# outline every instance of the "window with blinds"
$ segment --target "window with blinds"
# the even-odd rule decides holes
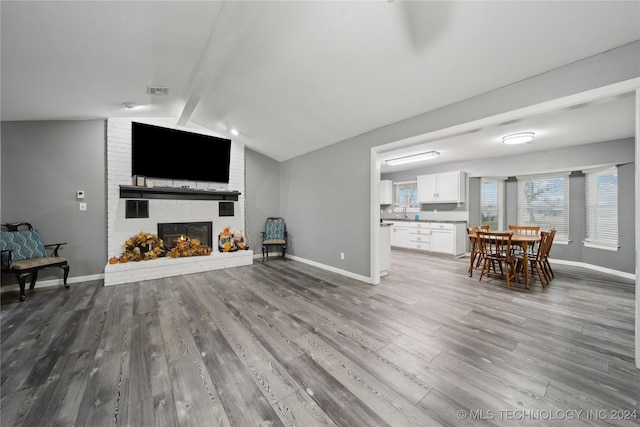
[[[419,212],[420,208],[420,204],[418,202],[418,195],[417,184],[416,180],[411,182],[402,182],[394,183],[394,211],[403,211],[405,208],[407,212]]]
[[[610,168],[589,171],[585,171],[586,228],[585,233],[585,244],[589,244],[618,248],[618,184],[617,167],[608,167]]]
[[[538,225],[543,230],[556,229],[556,240],[563,240],[568,241],[569,233],[569,173],[559,174],[517,177],[518,198],[517,205],[517,215],[518,225]]]
[[[481,178],[481,205],[482,225],[488,225],[491,230],[505,230],[505,179]]]

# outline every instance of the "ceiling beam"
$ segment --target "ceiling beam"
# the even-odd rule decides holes
[[[221,5],[212,27],[209,37],[198,62],[193,70],[187,86],[185,97],[186,101],[178,119],[177,125],[186,126],[193,114],[207,88],[217,77],[226,57],[232,54],[234,46],[255,14],[261,6],[257,7],[254,2],[242,2],[225,0]]]

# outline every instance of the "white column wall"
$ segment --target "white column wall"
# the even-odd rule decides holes
[[[245,218],[245,172],[244,145],[235,141],[231,143],[230,175],[229,184],[165,180],[154,179],[154,187],[179,187],[186,185],[192,188],[232,191],[240,191],[239,201],[235,202],[233,217],[219,217],[218,212],[218,200],[183,200],[149,199],[149,218],[125,218],[125,199],[120,199],[120,185],[133,185],[131,163],[131,122],[134,121],[215,136],[220,136],[209,132],[180,127],[171,124],[170,120],[152,119],[115,118],[107,120],[106,152],[107,176],[107,249],[108,257],[120,255],[123,250],[122,246],[126,240],[142,231],[157,234],[157,223],[174,222],[197,222],[212,221],[212,227],[214,256],[217,251],[217,234],[228,226],[233,231],[244,230]],[[154,157],[149,161],[171,161],[171,153],[154,153]],[[106,276],[115,267],[105,268],[105,284],[112,282]]]

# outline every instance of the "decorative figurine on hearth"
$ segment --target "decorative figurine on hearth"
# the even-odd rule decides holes
[[[230,227],[226,227],[219,235],[219,252],[230,252],[235,250],[230,230]]]
[[[243,236],[243,232],[240,230],[236,230],[234,233],[232,241],[234,246],[239,250],[243,250],[248,249],[247,239]]]

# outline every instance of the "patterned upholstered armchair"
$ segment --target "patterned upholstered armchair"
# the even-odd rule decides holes
[[[20,301],[25,301],[25,283],[27,276],[31,275],[30,289],[34,289],[39,269],[58,267],[63,270],[63,282],[65,288],[69,288],[67,281],[69,270],[67,259],[59,256],[58,249],[67,243],[60,243],[43,245],[38,232],[28,223],[3,223],[0,232],[0,248],[2,271],[15,274],[18,280],[20,288]]]
[[[264,231],[261,232],[262,238],[262,249],[263,261],[265,260],[265,256],[268,258],[269,249],[273,247],[280,248],[283,260],[286,260],[285,255],[286,254],[287,236],[286,224],[283,218],[279,217],[270,217],[266,219]]]

